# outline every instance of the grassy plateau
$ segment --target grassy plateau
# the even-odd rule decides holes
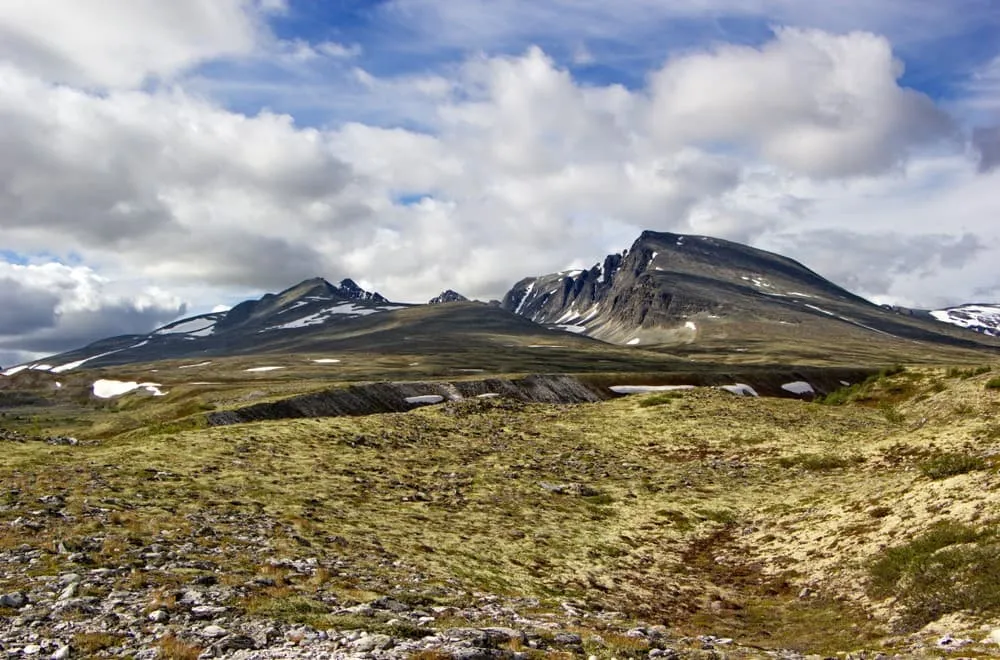
[[[199,422],[205,410],[300,392],[301,386],[279,376],[216,377],[206,365],[184,376],[215,384],[178,385],[162,398],[135,393],[107,402],[89,400],[83,388],[53,405],[6,407],[0,426],[19,439],[0,440],[0,552],[31,554],[33,561],[0,568],[0,594],[30,590],[84,562],[87,570],[107,566],[117,571],[109,581],[83,588],[100,600],[119,590],[140,593],[149,610],[174,611],[184,586],[207,575],[232,588],[221,605],[245,618],[327,629],[363,629],[402,638],[460,626],[501,625],[580,635],[581,646],[557,651],[510,642],[503,649],[532,656],[647,657],[650,638],[627,633],[636,627],[657,627],[681,657],[766,657],[769,650],[821,657],[862,650],[907,656],[941,654],[935,643],[945,633],[972,640],[961,651],[968,658],[1000,652],[987,638],[1000,621],[1000,369],[918,367],[891,370],[813,401],[740,397],[709,388],[630,396],[594,404],[546,405],[496,399],[451,402],[403,413],[350,418],[305,419],[208,428]],[[160,657],[196,657],[204,645],[184,623],[158,628]],[[432,616],[419,625],[347,610],[386,596]],[[121,644],[96,628],[77,633],[73,648],[79,657],[102,657]],[[507,607],[484,622],[469,617],[486,598]],[[76,436],[77,445],[54,445],[37,439],[55,434]],[[177,568],[148,559],[149,552],[184,558]],[[705,636],[725,640],[707,656]]]

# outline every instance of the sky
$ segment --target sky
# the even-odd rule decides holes
[[[308,277],[352,278],[396,301],[422,302],[448,287],[480,299],[497,298],[522,277],[589,265],[629,246],[644,229],[717,236],[780,252],[873,301],[928,308],[1000,298],[1000,0],[280,0],[14,0],[0,3],[0,365],[9,365],[113,335],[145,332],[174,319],[285,288]]]

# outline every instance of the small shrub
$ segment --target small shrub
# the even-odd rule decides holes
[[[930,479],[937,480],[988,468],[986,461],[980,457],[955,452],[939,454],[919,464],[920,471]]]
[[[804,453],[778,458],[778,464],[783,468],[799,468],[809,471],[826,471],[845,468],[863,462],[864,458],[855,456],[851,457],[845,457],[829,454]]]
[[[197,660],[203,651],[202,647],[196,645],[185,641],[178,638],[172,634],[167,634],[158,640],[157,645],[160,651],[160,658],[167,660]]]
[[[990,366],[980,366],[980,367],[964,369],[956,367],[950,368],[947,372],[947,376],[953,378],[967,379],[987,373],[991,371]]]
[[[885,506],[876,506],[868,511],[869,515],[873,518],[879,519],[884,518],[890,515],[892,511],[891,507]]]
[[[95,654],[103,650],[114,647],[123,641],[123,636],[106,633],[80,633],[73,636],[72,648],[85,655],[90,655]]]
[[[904,421],[905,417],[896,407],[888,403],[883,403],[879,405],[879,409],[885,418],[890,424],[899,425]]]
[[[986,382],[985,387],[986,389],[991,390],[996,389],[1000,389],[1000,376],[998,376],[990,379]]]
[[[930,622],[955,612],[967,612],[989,616],[1000,612],[1000,544],[993,530],[978,531],[966,525],[945,521],[923,535],[905,544],[884,550],[869,568],[869,594],[877,598],[893,597],[902,609],[901,628],[906,632],[918,630]]]
[[[683,397],[682,391],[667,391],[645,397],[639,401],[638,406],[644,408],[670,404],[674,401]]]

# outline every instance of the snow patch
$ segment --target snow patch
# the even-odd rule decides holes
[[[743,396],[759,397],[758,393],[750,386],[746,384],[738,383],[733,385],[729,385],[719,386],[719,389],[722,389],[736,395]]]
[[[689,321],[685,323],[685,328],[693,331],[697,331],[697,325],[693,322]]]
[[[576,334],[582,334],[588,331],[588,327],[581,325],[567,325],[557,325],[556,327],[564,331],[569,332]]]
[[[339,363],[342,361],[338,359],[326,358],[320,359],[313,359],[312,362],[319,364],[332,364]]]
[[[628,345],[637,345],[641,342],[640,338],[634,338],[625,343]]]
[[[167,394],[160,390],[160,384],[156,383],[146,383],[128,382],[104,379],[93,382],[92,389],[94,396],[99,398],[106,399],[117,397],[141,388],[145,390],[154,396],[164,396]]]
[[[971,304],[958,307],[931,311],[930,315],[939,321],[983,333],[987,335],[996,337],[1000,336],[1000,306],[979,304]]]
[[[781,386],[782,389],[788,392],[798,395],[815,395],[815,390],[808,382],[802,381],[793,381],[795,382],[786,383]]]
[[[245,369],[246,372],[265,372],[279,370],[286,368],[282,366],[264,366],[262,367],[258,367]]]
[[[485,399],[497,398],[501,396],[499,393],[494,393],[490,392],[492,393],[486,393],[478,395],[477,396],[476,398]]]
[[[694,389],[694,385],[665,385],[661,386],[639,385],[618,385],[616,386],[610,386],[609,389],[614,392],[620,394],[633,394]]]
[[[13,367],[1,373],[4,376],[12,376],[25,370],[29,368],[29,365],[20,365],[22,366]]]
[[[827,315],[836,317],[837,315],[834,313],[811,304],[806,304],[805,307],[822,313]]]
[[[197,368],[207,366],[213,364],[210,360],[196,364],[182,365],[177,368],[184,369]]]
[[[528,300],[533,290],[535,285],[533,280],[528,286],[522,298],[514,312],[516,314],[520,314]]]
[[[171,325],[165,326],[153,332],[154,335],[185,334],[202,337],[212,334],[216,321],[205,317],[199,317]]]
[[[422,395],[420,396],[414,396],[405,398],[406,403],[411,404],[434,404],[444,402],[444,397],[440,395]]]

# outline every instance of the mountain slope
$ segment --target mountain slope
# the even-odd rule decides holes
[[[41,362],[8,369],[5,374],[10,375],[26,368],[59,374],[85,366],[90,367],[212,355],[232,355],[265,350],[268,346],[284,343],[286,333],[296,337],[351,323],[363,317],[405,309],[407,305],[389,303],[382,295],[362,289],[353,280],[345,279],[337,286],[319,278],[304,281],[277,294],[267,294],[257,300],[244,301],[226,312],[204,314],[179,320],[157,329],[147,335],[127,335],[104,339],[80,349],[50,357]]]
[[[83,348],[9,370],[4,375],[47,372],[61,379],[80,369],[112,367],[178,359],[192,363],[182,368],[211,366],[211,371],[237,371],[260,363],[242,364],[258,357],[280,362],[291,356],[323,355],[328,363],[350,362],[352,372],[377,377],[407,377],[462,373],[501,373],[615,370],[656,372],[679,364],[673,357],[616,347],[592,339],[554,331],[490,304],[472,302],[426,305],[376,304],[377,295],[344,295],[344,286],[336,287],[322,280],[309,280],[282,292],[239,304],[228,312],[201,315],[174,322],[147,335],[128,335],[101,340]],[[313,360],[291,359],[290,364],[311,365]],[[344,378],[344,368],[337,371]]]
[[[859,341],[875,342],[918,341],[969,347],[995,346],[999,344],[918,317],[906,317],[869,302],[832,283],[797,262],[783,256],[720,239],[645,231],[627,251],[609,256],[589,270],[567,271],[521,280],[505,296],[502,307],[536,322],[619,344],[638,345],[677,345],[726,341],[736,344],[762,340],[774,342]]]
[[[975,331],[993,337],[1000,337],[1000,304],[968,304],[927,312],[930,316],[938,321]]]

